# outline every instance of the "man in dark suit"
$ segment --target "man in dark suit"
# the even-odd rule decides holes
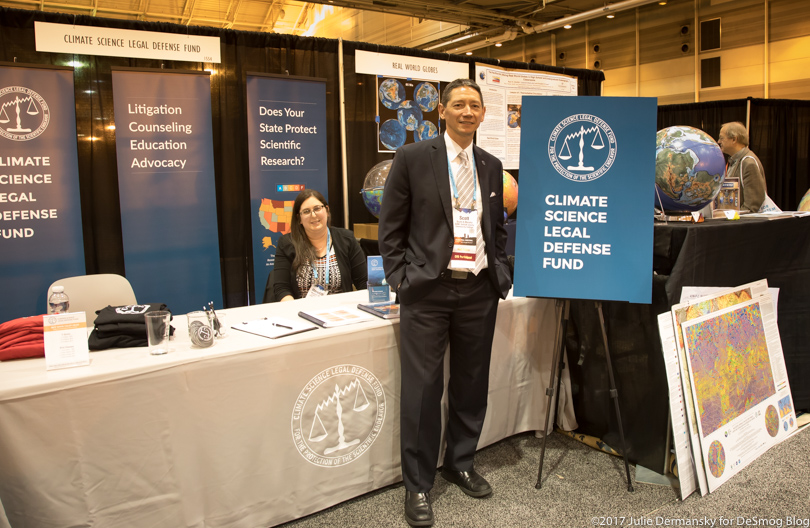
[[[441,403],[444,387],[444,354],[449,341],[450,349],[446,446],[442,476],[474,498],[490,495],[492,487],[474,469],[473,460],[486,412],[491,350],[499,298],[504,298],[512,285],[505,249],[507,235],[504,227],[502,165],[498,159],[471,143],[486,111],[479,85],[468,79],[458,79],[444,88],[438,113],[446,123],[446,133],[438,138],[399,147],[386,181],[379,228],[379,244],[388,283],[395,287],[401,307],[400,330],[401,346],[401,456],[405,491],[405,519],[413,526],[432,526],[433,514],[429,496],[434,480],[441,442]]]

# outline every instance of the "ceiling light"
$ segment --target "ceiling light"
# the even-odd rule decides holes
[[[662,0],[658,2],[659,4],[659,5],[663,6],[667,4],[667,0]]]
[[[501,47],[502,45],[503,44],[499,42],[495,44],[495,47]]]
[[[472,55],[472,51],[468,51],[467,50],[466,55],[470,56]]]
[[[570,29],[573,27],[569,24],[565,24],[567,25],[563,26],[565,30],[566,29]]]
[[[612,19],[616,16],[614,14],[610,14],[606,16],[607,17],[605,18]]]

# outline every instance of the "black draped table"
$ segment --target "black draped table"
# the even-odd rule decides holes
[[[610,347],[630,460],[657,471],[663,472],[666,458],[668,411],[667,384],[656,317],[678,303],[683,286],[712,286],[731,287],[766,278],[770,287],[779,288],[778,307],[778,326],[796,410],[810,410],[810,307],[810,217],[771,220],[743,219],[737,221],[711,220],[699,224],[683,223],[656,224],[654,231],[654,272],[652,305],[611,302],[603,303]],[[608,393],[608,383],[597,315],[592,302],[577,301],[572,303],[572,327],[568,337],[568,351],[579,432],[597,436],[614,448],[620,448],[617,425]]]

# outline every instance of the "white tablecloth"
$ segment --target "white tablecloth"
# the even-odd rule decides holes
[[[273,340],[233,330],[209,349],[191,348],[183,316],[173,319],[177,331],[171,354],[150,357],[145,347],[92,352],[90,366],[46,372],[44,358],[0,362],[0,526],[9,521],[11,528],[102,526],[106,528],[167,527],[268,527],[305,515],[400,480],[399,455],[399,323],[380,319],[350,326],[317,330]],[[517,433],[542,428],[555,328],[554,301],[511,297],[500,303],[492,359],[489,405],[480,447]],[[368,301],[366,291],[319,298],[226,310],[229,324],[270,316],[296,318],[298,310]],[[567,430],[576,427],[566,369],[559,421]]]

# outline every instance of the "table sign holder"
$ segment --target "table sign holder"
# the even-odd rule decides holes
[[[556,420],[556,407],[559,400],[560,383],[564,366],[565,342],[569,318],[570,304],[570,299],[556,299],[557,320],[553,359],[549,383],[546,390],[546,408],[543,440],[535,489],[542,489],[542,472],[547,439],[549,434],[549,423],[552,412]],[[618,398],[609,350],[608,342],[601,301],[594,301],[599,317],[602,338],[605,349],[605,355],[609,380],[610,396],[613,399],[620,437],[622,456],[626,472],[627,485],[629,493],[634,491],[627,461],[627,452]],[[551,407],[554,401],[554,408]],[[551,420],[552,425],[555,420]]]

